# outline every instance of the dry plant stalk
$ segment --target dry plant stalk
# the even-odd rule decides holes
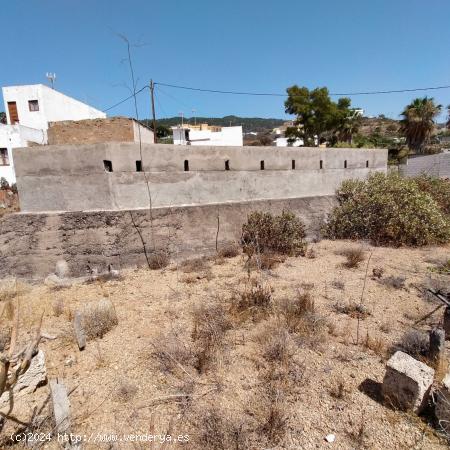
[[[17,299],[13,312],[12,327],[9,350],[0,354],[0,396],[7,391],[11,391],[21,375],[23,375],[30,367],[32,357],[36,352],[42,337],[41,330],[43,315],[42,313],[33,339],[19,351],[16,353],[17,342],[19,330],[19,303]]]

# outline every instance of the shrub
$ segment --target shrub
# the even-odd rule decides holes
[[[400,340],[392,347],[394,352],[399,350],[404,352],[415,358],[426,356],[429,349],[429,338],[428,334],[415,330],[411,330],[404,334]]]
[[[441,209],[445,214],[450,215],[450,181],[435,177],[424,174],[413,178],[414,181],[417,185],[420,190],[427,193],[434,199]]]
[[[262,354],[265,360],[271,363],[282,364],[287,364],[292,356],[293,354],[290,344],[290,338],[286,328],[266,328],[259,337],[261,342],[263,345],[263,349]]]
[[[304,255],[306,250],[306,244],[304,240],[306,235],[304,223],[291,212],[283,211],[281,215],[274,216],[270,213],[265,213],[257,211],[250,214],[247,221],[242,228],[242,232],[241,243],[245,252],[250,256],[255,253],[263,253],[269,251],[292,256],[297,255]]]
[[[405,288],[405,285],[406,277],[402,276],[389,276],[380,280],[380,283],[386,286],[391,288],[400,290]]]
[[[220,257],[227,258],[231,258],[235,257],[239,255],[239,246],[234,243],[227,243],[220,248],[218,252],[218,256]]]
[[[242,291],[234,295],[231,300],[232,304],[232,308],[231,309],[244,319],[249,315],[255,319],[262,314],[264,315],[271,308],[272,302],[272,289],[258,282],[248,286]]]
[[[341,254],[346,257],[346,261],[343,265],[348,268],[356,268],[358,267],[360,263],[364,261],[364,252],[362,248],[348,248],[350,249],[345,249]]]
[[[281,315],[284,319],[288,330],[291,332],[295,332],[299,330],[304,320],[308,313],[313,314],[315,311],[315,304],[310,292],[297,292],[295,299],[285,298],[279,301],[278,310]]]
[[[114,307],[110,301],[106,300],[102,300],[97,304],[90,304],[85,310],[83,314],[83,325],[88,339],[103,338],[104,335],[118,324],[118,319]]]
[[[156,270],[161,269],[165,267],[169,264],[169,256],[167,252],[163,251],[156,251],[148,256],[148,260],[149,268],[152,270]]]
[[[431,195],[421,190],[413,179],[402,178],[395,174],[385,175],[381,173],[374,173],[366,181],[354,180],[345,180],[337,192],[338,205],[329,216],[325,231],[328,237],[336,239],[369,239],[376,245],[390,245],[397,246],[406,245],[415,246],[444,243],[450,240],[450,219],[443,213],[438,204]]]

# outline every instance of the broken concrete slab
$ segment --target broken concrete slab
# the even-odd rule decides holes
[[[382,386],[382,395],[388,405],[404,410],[410,410],[419,413],[423,408],[434,379],[434,369],[419,361],[404,352],[398,351],[387,361],[386,370]]]
[[[40,349],[38,352],[31,360],[30,366],[26,372],[20,376],[13,388],[13,396],[21,395],[20,396],[34,392],[38,387],[46,383],[47,379],[47,375],[45,361],[45,353]],[[0,398],[0,409],[9,406],[10,393],[7,390]]]

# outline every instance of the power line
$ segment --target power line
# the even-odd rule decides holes
[[[128,97],[109,107],[103,110],[103,112],[106,112],[110,110],[115,108],[120,105],[131,99],[144,90],[150,86],[146,85],[139,90],[132,94]]]
[[[157,85],[179,89],[195,91],[214,93],[225,94],[238,95],[261,96],[283,97],[287,97],[287,94],[275,93],[249,92],[217,90],[215,89],[207,89],[199,88],[177,85],[155,82],[156,86]],[[341,93],[330,93],[330,95],[335,96],[345,96],[368,95],[386,94],[395,93],[413,92],[420,91],[434,90],[449,89],[450,85],[443,85],[445,86],[427,87],[423,88],[403,89],[396,90],[374,91],[361,92]]]
[[[255,96],[278,97],[288,97],[288,94],[257,92],[234,91],[198,88],[194,87],[155,82],[154,86],[163,86],[171,88],[193,91],[221,94]],[[342,93],[330,93],[331,96],[347,96],[372,95],[414,92],[436,90],[450,89],[450,85],[439,86],[407,89],[388,90]],[[150,86],[146,85],[133,94],[111,106],[103,110],[104,113],[119,106],[134,97],[134,95],[138,94]],[[181,103],[181,102],[160,89],[162,93]]]

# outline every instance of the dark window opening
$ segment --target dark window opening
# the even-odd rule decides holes
[[[369,162],[370,161],[366,160],[366,168],[370,167],[369,166]]]
[[[3,166],[8,166],[9,164],[9,157],[7,148],[0,148],[0,165]]]
[[[229,160],[226,160],[225,163],[225,169],[226,171],[230,170]]]
[[[33,112],[35,111],[39,111],[39,104],[38,100],[30,100],[28,101],[29,107],[29,111]]]
[[[109,160],[105,160],[103,161],[104,165],[104,168],[106,172],[113,172],[112,162]]]
[[[141,160],[137,160],[136,163],[136,171],[138,172],[142,172],[142,162]]]
[[[320,169],[323,169],[323,160],[320,160]]]
[[[347,160],[344,160],[344,167],[346,170],[347,166]]]
[[[190,140],[190,136],[189,135],[190,130],[189,129],[185,129],[187,130],[184,130],[185,140],[188,141]]]
[[[189,162],[190,161],[186,160],[184,162],[184,171],[189,171]]]
[[[260,170],[265,170],[265,166],[264,161],[265,160],[260,161]]]
[[[292,170],[295,170],[296,166],[296,161],[294,160],[292,160]]]

